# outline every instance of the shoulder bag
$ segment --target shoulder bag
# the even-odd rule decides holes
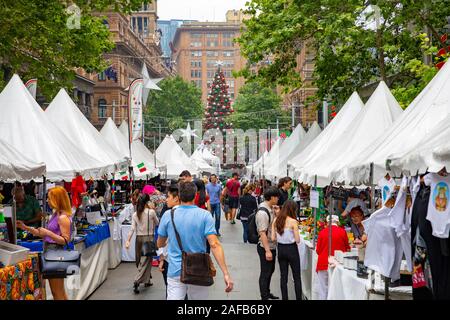
[[[157,256],[157,249],[154,240],[150,240],[152,241],[147,241],[143,243],[142,248],[142,256],[150,257]],[[150,227],[150,214],[148,211],[148,233],[149,235]]]
[[[179,246],[182,253],[182,257],[181,274],[180,281],[185,284],[195,285],[200,286],[211,286],[214,282],[213,278],[216,274],[216,270],[209,254],[205,253],[188,253],[184,251],[182,245],[180,236],[176,228],[174,221],[174,208],[171,211],[171,220],[173,225],[177,240]]]
[[[45,249],[41,256],[40,263],[41,261],[41,272],[44,279],[61,278],[66,278],[66,276],[71,275],[78,274],[80,267],[81,255],[78,251],[69,249],[67,241],[64,237],[64,240],[68,249],[60,248],[49,248]]]

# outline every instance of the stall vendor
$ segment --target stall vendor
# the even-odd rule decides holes
[[[13,194],[15,198],[16,202],[16,214],[17,220],[23,221],[25,225],[32,227],[40,227],[43,216],[42,210],[37,199],[34,197],[25,194],[23,186],[16,186],[13,190]]]
[[[353,208],[358,207],[363,211],[365,217],[366,216],[367,216],[369,212],[368,211],[365,202],[360,198],[360,194],[356,188],[355,188],[350,191],[350,194],[347,200],[347,205],[345,208],[344,212],[342,213],[342,217],[347,217]]]
[[[351,230],[353,234],[355,239],[354,244],[364,244],[367,240],[367,236],[364,229],[362,222],[365,219],[363,210],[359,207],[355,207],[350,211],[349,215],[351,219]]]

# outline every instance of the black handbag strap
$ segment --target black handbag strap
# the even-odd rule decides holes
[[[176,226],[174,220],[174,213],[175,209],[173,207],[171,210],[171,217],[172,225],[173,225],[177,240],[179,246],[181,251],[184,252],[182,245],[180,236],[176,228]]]

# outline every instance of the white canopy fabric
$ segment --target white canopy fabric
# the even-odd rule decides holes
[[[25,157],[39,163],[46,163],[46,178],[52,181],[71,180],[77,171],[86,178],[100,178],[104,172],[104,167],[102,162],[86,153],[70,141],[68,135],[77,133],[62,131],[57,128],[37,103],[26,88],[18,75],[14,75],[0,95],[0,136]]]
[[[194,151],[190,158],[196,165],[200,170],[202,172],[204,172],[213,173],[214,171],[213,167],[208,164],[204,159],[202,153],[203,152],[198,149]]]
[[[402,172],[409,175],[414,175],[417,173],[423,173],[427,171],[432,172],[438,172],[445,167],[450,169],[450,159],[449,155],[450,145],[450,115],[438,123],[436,128],[429,133],[420,141],[416,145],[413,149],[405,154],[395,154],[391,155],[389,160],[391,160],[390,166],[394,172]]]
[[[357,115],[363,108],[364,104],[358,94],[354,92],[331,122],[312,143],[309,144],[303,151],[288,162],[288,165],[292,166],[295,171],[294,176],[299,177],[302,168],[317,161],[326,155],[327,150],[340,140],[342,134],[353,121]]]
[[[155,152],[158,160],[166,165],[167,178],[178,178],[180,173],[185,170],[188,170],[192,175],[197,174],[198,176],[198,169],[194,162],[188,157],[175,140],[171,134],[170,136],[166,136]]]
[[[284,140],[280,147],[279,152],[278,165],[275,165],[269,168],[268,173],[268,178],[273,179],[280,178],[286,176],[287,172],[287,162],[294,151],[296,146],[297,146],[305,139],[306,133],[301,124],[299,124],[294,130],[290,136]]]
[[[157,174],[157,170],[155,170],[154,166],[154,162],[153,158],[144,151],[140,147],[133,143],[132,145],[131,152],[133,171],[136,179],[142,179],[146,177],[146,175],[153,175]],[[121,155],[129,157],[130,154],[129,149],[128,139],[121,132],[116,126],[114,121],[109,117],[100,132],[107,142],[112,146],[119,151]],[[142,173],[137,166],[143,162],[145,170]],[[115,177],[120,178],[118,175]]]
[[[283,144],[283,140],[282,138],[278,138],[272,146],[268,153],[267,157],[264,160],[264,167],[261,172],[265,177],[270,179],[269,171],[274,170],[278,165],[279,167],[280,161],[280,149]]]
[[[104,138],[86,118],[72,100],[65,90],[62,88],[44,112],[52,122],[61,130],[69,133],[68,138],[83,151],[100,160],[111,174],[120,168],[127,167],[128,160],[121,155],[119,151],[115,150]]]
[[[263,176],[262,175],[262,172],[263,164],[268,155],[269,152],[266,150],[263,154],[257,161],[250,165],[247,165],[247,172],[256,176],[259,175]]]
[[[141,140],[134,140],[131,145],[132,151],[132,156],[135,149],[137,153],[137,159],[143,158],[148,162],[152,169],[148,172],[140,173],[138,169],[135,173],[136,178],[140,176],[144,177],[148,174],[158,175],[161,171],[164,166],[164,164],[157,160],[155,156],[144,144]],[[128,127],[127,122],[123,121],[119,127],[119,131],[125,136],[128,142]],[[142,156],[138,156],[139,153]],[[143,161],[136,163],[138,164]]]
[[[23,155],[13,147],[6,142],[0,139],[0,181],[24,181],[39,178],[46,174],[46,167],[44,163],[38,163],[34,162]]]
[[[333,180],[339,183],[348,183],[348,168],[352,163],[365,149],[370,148],[377,139],[390,129],[393,123],[401,116],[403,111],[385,83],[382,80],[362,110],[354,120],[354,125],[348,127],[341,140],[333,146],[331,150],[328,150],[329,157],[323,161],[319,170],[321,176],[324,175],[330,177],[330,181]]]
[[[349,175],[353,183],[368,182],[370,173],[370,163],[374,163],[374,181],[377,181],[386,175],[386,161],[394,154],[406,154],[414,149],[418,141],[420,141],[432,131],[441,125],[441,120],[447,117],[450,113],[450,63],[446,63],[444,66],[425,88],[416,98],[403,113],[403,114],[375,143],[356,159],[349,171]],[[391,176],[397,176],[399,172],[391,171]]]

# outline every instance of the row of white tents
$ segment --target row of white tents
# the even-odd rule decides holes
[[[247,170],[255,175],[260,175],[273,180],[289,175],[304,183],[313,185],[317,178],[317,186],[324,186],[333,183],[348,185],[369,184],[371,163],[373,166],[373,181],[378,181],[388,173],[399,178],[400,174],[413,175],[427,172],[437,172],[445,167],[450,168],[450,62],[446,64],[404,112],[385,83],[381,82],[365,105],[358,94],[354,92],[331,123],[321,132],[316,123],[306,134],[300,125],[284,143],[280,138],[275,142],[269,152],[265,152],[253,165],[247,166]]]
[[[189,158],[172,136],[166,136],[153,155],[140,140],[134,140],[131,145],[131,153],[128,138],[128,126],[124,121],[118,129],[112,119],[108,119],[100,132],[95,129],[71,99],[65,90],[62,88],[44,112],[26,88],[18,75],[14,75],[0,95],[0,180],[27,180],[45,177],[52,181],[71,180],[78,172],[87,178],[99,179],[105,175],[116,173],[116,178],[119,178],[119,172],[128,169],[128,163],[132,165],[135,178],[142,179],[160,174],[173,178],[178,177],[181,171],[188,170],[197,175],[201,172],[213,172],[214,168],[198,155]],[[215,157],[211,154],[209,158]]]

